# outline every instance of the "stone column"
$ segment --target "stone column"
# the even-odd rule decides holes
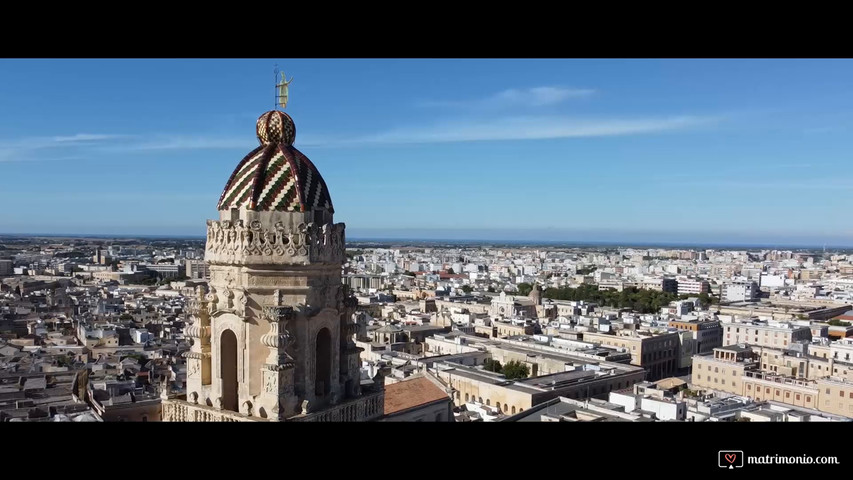
[[[358,322],[353,320],[358,303],[356,298],[351,296],[344,299],[340,302],[343,312],[341,319],[340,344],[341,344],[340,368],[341,374],[340,380],[343,397],[348,398],[357,397],[360,393],[360,354],[363,349],[355,345],[354,340],[355,336],[359,333],[361,327]]]
[[[267,418],[278,420],[282,420],[297,414],[297,399],[294,390],[294,369],[295,365],[287,350],[295,339],[287,329],[289,321],[295,317],[293,307],[279,306],[264,307],[262,318],[270,324],[270,331],[261,337],[261,342],[269,348],[270,352],[266,362],[263,367],[263,383],[264,387],[260,399],[260,407],[264,409]]]
[[[190,308],[191,314],[185,334],[193,340],[190,351],[184,354],[187,361],[187,400],[193,403],[202,403],[208,395],[206,391],[211,383],[211,369],[210,318],[207,299],[204,294],[202,287],[198,287],[197,296],[191,303]]]

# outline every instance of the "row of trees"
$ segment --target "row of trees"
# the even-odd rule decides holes
[[[532,291],[533,285],[530,285],[532,284],[526,282],[522,282],[522,283],[517,284],[518,292],[519,295],[526,296]]]
[[[547,288],[543,293],[543,297],[552,299],[593,302],[603,306],[618,308],[628,308],[643,313],[656,313],[673,301],[693,296],[688,294],[680,296],[674,293],[629,287],[620,292],[614,289],[600,290],[598,286],[593,284],[586,284],[575,288],[566,287],[560,288]],[[706,306],[716,303],[716,299],[704,293],[698,296],[701,305]]]
[[[529,368],[527,365],[515,360],[509,362],[505,365],[501,365],[499,361],[491,359],[486,359],[484,362],[484,369],[490,371],[503,374],[508,379],[521,379],[529,377]]]
[[[832,319],[827,322],[828,325],[833,326],[849,326],[850,322],[845,321],[838,319]]]

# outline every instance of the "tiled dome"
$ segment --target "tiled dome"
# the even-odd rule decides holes
[[[260,211],[279,211],[302,212],[318,209],[325,209],[334,214],[332,204],[326,184],[312,162],[292,145],[295,138],[295,126],[290,116],[283,112],[274,110],[265,113],[258,119],[256,131],[261,145],[248,154],[237,166],[228,181],[219,201],[218,210],[245,209]]]

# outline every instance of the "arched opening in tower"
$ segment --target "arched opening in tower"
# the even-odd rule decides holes
[[[221,348],[220,355],[221,363],[220,368],[221,376],[222,400],[222,409],[238,412],[238,392],[237,369],[237,339],[235,334],[230,330],[225,330],[222,334],[220,341]]]
[[[331,387],[331,335],[328,328],[323,328],[317,333],[316,344],[316,353],[315,360],[316,364],[315,375],[315,395],[321,397],[330,393]]]

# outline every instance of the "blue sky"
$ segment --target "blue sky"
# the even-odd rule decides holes
[[[692,60],[256,59],[0,60],[0,233],[204,234],[205,218],[215,218],[218,197],[235,165],[256,145],[254,121],[274,104],[274,64],[293,77],[287,111],[297,123],[296,146],[318,166],[330,189],[338,221],[347,222],[349,237],[445,238],[641,242],[684,242],[853,245],[853,229],[848,221],[853,199],[853,93],[851,60]]]

